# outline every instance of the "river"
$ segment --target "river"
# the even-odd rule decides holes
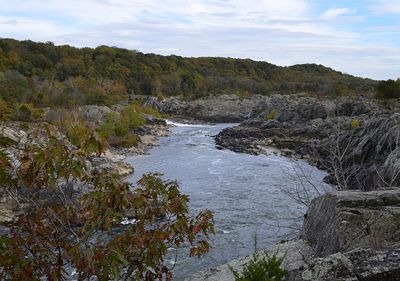
[[[251,254],[254,248],[253,243],[255,233],[257,234],[259,248],[278,242],[285,234],[289,234],[292,230],[285,228],[278,228],[277,225],[286,225],[288,221],[276,218],[300,216],[305,213],[306,208],[295,203],[282,189],[294,189],[296,183],[288,179],[300,168],[312,183],[327,191],[328,187],[322,183],[325,173],[305,163],[278,156],[255,156],[237,153],[227,150],[218,150],[214,144],[213,136],[223,129],[235,124],[201,125],[190,125],[176,124],[171,130],[171,136],[160,138],[159,145],[151,150],[149,155],[129,157],[126,161],[135,167],[135,172],[128,180],[135,183],[144,173],[153,172],[162,172],[165,178],[177,180],[181,185],[181,192],[190,196],[190,209],[192,214],[204,209],[211,209],[215,214],[216,235],[211,238],[212,250],[202,258],[188,258],[188,248],[179,249],[177,262],[174,271],[174,280],[182,280],[197,271],[206,269],[220,265],[238,257]],[[172,249],[167,261],[171,267],[174,262],[175,251]]]

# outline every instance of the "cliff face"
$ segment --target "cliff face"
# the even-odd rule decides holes
[[[283,155],[309,159],[319,167],[328,171],[330,175],[326,180],[342,189],[354,189],[369,190],[396,185],[400,185],[400,125],[399,104],[395,102],[389,106],[383,106],[374,100],[362,99],[351,101],[345,98],[334,100],[323,100],[307,97],[279,96],[272,96],[251,110],[249,118],[236,127],[223,130],[215,139],[217,146],[239,152],[254,154],[264,154],[268,146],[278,147]]]
[[[277,245],[269,250],[285,257],[283,266],[288,272],[286,281],[325,281],[329,280],[356,281],[383,281],[400,280],[400,188],[368,192],[354,191],[345,191],[327,194],[313,200],[309,209],[304,223],[302,239]],[[186,280],[201,281],[229,281],[234,280],[233,276],[228,267],[228,265],[239,271],[251,257],[245,257],[211,270],[199,273]]]

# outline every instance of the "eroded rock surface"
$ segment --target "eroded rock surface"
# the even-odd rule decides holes
[[[286,281],[391,281],[400,280],[400,189],[395,188],[386,190],[379,190],[368,192],[354,191],[338,192],[324,195],[313,200],[304,222],[302,239],[283,243],[270,248],[268,252],[277,254],[284,257],[283,267],[287,270]],[[243,257],[213,269],[198,273],[185,280],[202,281],[234,281],[233,275],[230,270],[229,265],[239,272],[251,257]]]

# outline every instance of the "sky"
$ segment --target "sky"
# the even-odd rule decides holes
[[[79,47],[95,47],[99,45],[115,46],[148,53],[154,53],[166,55],[173,54],[192,57],[205,56],[219,56],[260,60],[284,66],[305,63],[315,63],[324,65],[349,74],[376,79],[395,79],[400,77],[400,0],[330,1],[300,0],[131,0],[0,0],[0,37],[39,41],[53,41],[56,45],[67,44]]]

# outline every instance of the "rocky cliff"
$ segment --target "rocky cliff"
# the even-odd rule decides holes
[[[360,99],[351,101],[347,98],[332,100],[321,100],[309,97],[279,96],[272,96],[251,110],[249,118],[236,127],[223,130],[215,139],[217,146],[239,152],[254,154],[262,154],[267,152],[266,148],[272,146],[280,149],[283,155],[309,159],[318,166],[328,171],[330,175],[326,180],[342,189],[357,189],[368,190],[400,184],[400,125],[399,104],[394,103],[389,106],[380,104],[376,100]]]
[[[385,190],[367,192],[355,191],[344,191],[327,194],[313,200],[307,214],[303,227],[303,234],[301,239],[280,244],[270,248],[269,250],[285,257],[283,266],[288,272],[286,281],[361,281],[391,281],[400,280],[400,189],[394,188]],[[251,257],[245,257],[230,262],[230,263],[195,275],[187,279],[194,281],[234,281],[233,276],[229,269],[228,265],[239,271]]]

